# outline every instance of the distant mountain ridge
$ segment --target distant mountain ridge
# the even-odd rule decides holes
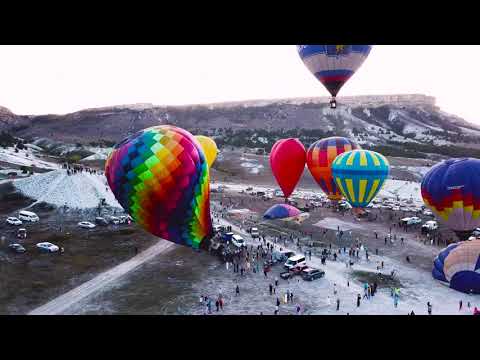
[[[445,113],[437,105],[434,97],[418,94],[406,94],[404,95],[382,95],[339,97],[339,107],[335,110],[329,109],[327,97],[244,101],[197,105],[169,106],[157,106],[150,104],[135,104],[88,109],[64,115],[50,115],[30,116],[16,115],[7,109],[0,107],[0,131],[7,131],[18,137],[33,139],[44,138],[63,143],[78,144],[111,144],[120,141],[128,135],[150,126],[165,124],[173,124],[187,129],[195,133],[204,133],[216,137],[219,143],[231,144],[231,140],[237,133],[249,137],[249,141],[268,148],[274,140],[284,132],[298,132],[300,136],[331,134],[348,136],[365,145],[386,145],[411,144],[435,146],[451,145],[480,149],[480,127],[470,123],[457,116]]]

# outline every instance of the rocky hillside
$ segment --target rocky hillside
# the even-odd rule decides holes
[[[66,115],[18,116],[0,107],[0,130],[31,140],[44,138],[60,143],[96,146],[101,145],[111,146],[129,134],[150,126],[161,124],[174,124],[196,133],[202,133],[214,136],[221,147],[227,145],[269,149],[277,139],[287,136],[300,137],[306,146],[322,136],[341,135],[354,138],[365,147],[381,150],[388,155],[420,157],[430,153],[459,156],[480,152],[480,128],[457,117],[443,112],[436,106],[434,98],[421,95],[341,97],[339,107],[335,110],[329,109],[327,98],[307,98],[245,102],[169,107],[159,107],[148,104],[142,104],[90,109]]]

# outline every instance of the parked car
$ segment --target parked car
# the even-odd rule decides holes
[[[473,232],[472,235],[478,237],[476,236],[480,236],[480,228],[476,228]]]
[[[252,191],[253,191],[253,187],[247,187],[246,190],[247,192]]]
[[[257,238],[261,237],[260,236],[258,228],[254,227],[252,227],[249,232],[250,232],[251,236],[253,239]]]
[[[347,202],[343,202],[345,201],[341,202],[340,202],[338,206],[341,210],[348,210],[352,208],[352,206]]]
[[[19,219],[24,221],[33,222],[38,222],[39,220],[39,219],[38,215],[32,212],[28,211],[20,211],[19,214]]]
[[[95,223],[100,226],[108,226],[108,222],[105,218],[101,217],[96,217],[95,219]]]
[[[419,224],[423,221],[420,218],[416,217],[408,217],[400,220],[402,224],[409,226],[412,225]]]
[[[7,220],[6,220],[8,224],[18,226],[18,225],[22,225],[23,224],[21,220],[15,217],[8,217]]]
[[[223,226],[219,225],[214,225],[213,227],[213,231],[214,233],[218,233],[223,232],[221,231],[225,228]]]
[[[412,219],[411,217],[408,225],[412,225],[421,224],[422,222],[422,220],[420,218],[416,217],[412,217]]]
[[[291,257],[285,262],[284,267],[289,270],[294,268],[294,267],[298,265],[303,266],[301,265],[306,265],[306,260],[305,256],[301,255],[298,255]]]
[[[48,242],[44,242],[40,243],[37,243],[36,246],[41,251],[51,253],[57,252],[59,251],[59,247],[58,246]]]
[[[423,215],[432,217],[434,216],[432,211],[428,210],[424,210],[423,213]]]
[[[325,272],[322,270],[310,268],[304,268],[301,275],[303,280],[308,281],[313,281],[313,280],[321,278],[325,276]]]
[[[292,251],[286,250],[282,250],[284,251],[274,251],[272,255],[274,261],[279,262],[285,262],[291,257],[295,256],[295,253]]]
[[[80,227],[88,229],[92,229],[96,227],[96,225],[92,223],[87,221],[82,221],[84,222],[79,222],[78,225]]]
[[[393,206],[392,209],[394,211],[400,211],[400,207],[398,206]]]
[[[22,253],[26,252],[26,250],[22,245],[17,243],[13,243],[8,246],[9,249],[17,253]]]
[[[428,221],[423,224],[422,227],[422,231],[432,231],[438,229],[438,223],[435,221]]]
[[[238,235],[233,235],[231,239],[232,244],[235,246],[240,248],[241,247],[245,246],[246,244],[245,240],[240,236]]]

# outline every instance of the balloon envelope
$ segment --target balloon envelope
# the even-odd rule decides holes
[[[448,247],[442,250],[434,260],[434,266],[432,272],[433,277],[438,280],[449,284],[452,289],[466,293],[480,294],[480,240],[473,240],[449,245]]]
[[[320,140],[311,145],[307,153],[307,165],[311,174],[324,193],[327,195],[330,200],[338,201],[343,197],[335,182],[332,176],[331,165],[338,155],[353,150],[361,148],[356,143],[346,138],[340,137],[332,137]]]
[[[297,139],[284,139],[276,142],[272,148],[270,155],[270,165],[275,178],[281,189],[285,197],[288,198],[293,192],[305,169],[306,155],[305,149],[302,143]]]
[[[201,145],[207,160],[208,166],[211,167],[214,162],[216,158],[218,153],[218,149],[216,144],[214,140],[209,137],[203,136],[204,135],[200,135],[196,136],[196,138]]]
[[[455,231],[462,240],[466,240],[474,229],[480,226],[480,159],[465,158],[463,159],[452,159],[444,161],[434,166],[430,170],[424,177],[421,186],[421,191],[424,202],[431,209],[433,213],[451,229]]]
[[[206,160],[200,145],[188,131],[172,126],[156,126],[142,131],[126,139],[116,146],[107,160],[105,171],[108,183],[117,200],[139,225],[152,234],[175,243],[196,248],[212,235],[212,225],[210,215],[209,192],[209,174]]]
[[[371,45],[297,45],[297,50],[302,60],[311,73],[324,85],[331,95],[335,97],[344,84],[347,82],[360,67],[368,56],[371,50]]]
[[[286,204],[277,204],[271,207],[265,212],[263,217],[270,220],[277,219],[283,219],[297,216],[301,214],[301,211],[294,207],[290,205]]]
[[[369,204],[382,188],[389,174],[390,165],[387,159],[382,155],[373,151],[363,150],[353,150],[355,151],[346,152],[338,156],[332,164],[332,173],[336,183],[341,192],[353,208],[364,208]]]

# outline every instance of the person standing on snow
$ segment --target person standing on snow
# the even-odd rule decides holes
[[[429,301],[428,303],[427,301],[427,307],[428,315],[432,315],[432,306]]]
[[[463,306],[463,302],[461,299],[459,302],[459,311],[461,311]]]
[[[357,294],[357,307],[360,307],[361,298],[360,294]]]
[[[237,297],[240,293],[240,290],[238,285],[236,285],[236,295]]]
[[[336,304],[336,311],[339,311],[340,305],[340,298],[337,297]]]

